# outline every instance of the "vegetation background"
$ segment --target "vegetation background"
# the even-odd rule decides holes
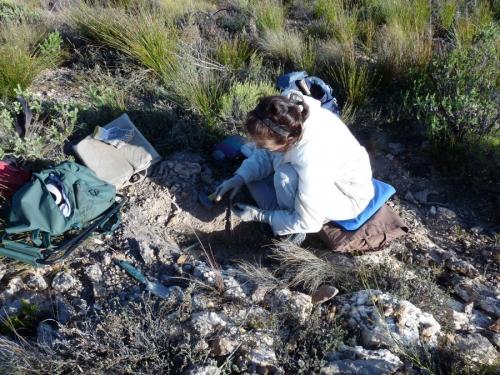
[[[323,79],[332,86],[342,108],[342,118],[367,147],[392,140],[406,145],[415,154],[415,176],[436,171],[457,197],[473,197],[478,213],[486,221],[496,225],[500,218],[500,128],[499,119],[500,97],[500,0],[203,0],[53,0],[0,0],[0,159],[13,156],[21,163],[36,169],[70,158],[66,152],[69,144],[89,134],[95,125],[103,125],[123,112],[127,113],[163,156],[177,150],[193,150],[199,153],[210,153],[215,142],[228,134],[243,133],[242,124],[248,111],[254,107],[259,97],[277,93],[274,83],[278,75],[294,70],[304,70]],[[16,96],[26,97],[34,114],[33,123],[22,140],[16,133],[14,123],[22,111]],[[315,345],[304,338],[302,343],[308,351]]]

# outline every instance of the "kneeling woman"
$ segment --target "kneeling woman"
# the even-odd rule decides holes
[[[367,152],[358,142],[343,122],[336,115],[321,107],[319,100],[293,92],[289,98],[282,96],[272,96],[261,99],[256,108],[249,113],[245,126],[256,147],[251,154],[236,171],[235,175],[218,186],[216,192],[216,201],[229,191],[233,198],[245,183],[259,207],[236,204],[233,211],[244,221],[257,221],[269,224],[276,235],[299,234],[294,236],[294,242],[301,242],[307,233],[318,232],[324,223],[331,221],[352,219],[362,212],[373,197],[372,173]]]

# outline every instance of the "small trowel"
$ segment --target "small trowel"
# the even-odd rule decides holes
[[[123,268],[126,271],[132,276],[140,282],[145,285],[146,289],[155,295],[161,298],[166,299],[170,296],[170,289],[158,282],[153,282],[149,280],[136,268],[130,263],[125,261],[118,261],[119,266]]]
[[[201,205],[207,209],[212,209],[214,205],[216,196],[216,193],[211,193],[213,194],[208,195],[204,192],[199,192],[198,195],[198,200]]]

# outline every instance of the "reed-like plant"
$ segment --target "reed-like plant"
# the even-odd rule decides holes
[[[161,9],[154,10],[147,6],[137,7],[132,10],[126,10],[118,8],[81,5],[70,13],[70,17],[75,23],[79,30],[87,36],[117,50],[134,59],[139,63],[153,71],[164,80],[168,80],[175,70],[178,62],[178,31],[176,27],[168,23]]]
[[[237,37],[232,39],[224,39],[219,42],[214,53],[214,57],[216,61],[232,69],[241,69],[249,62],[255,52],[252,48],[247,40],[242,38]]]
[[[11,97],[15,95],[16,88],[26,89],[44,70],[55,67],[62,62],[63,56],[62,47],[62,39],[57,32],[51,33],[44,39],[43,35],[47,35],[41,27],[22,21],[13,21],[0,24],[0,97]]]
[[[285,23],[285,10],[283,5],[280,0],[252,0],[251,6],[255,9],[256,25],[259,31],[263,32],[270,31],[276,31],[283,30]]]

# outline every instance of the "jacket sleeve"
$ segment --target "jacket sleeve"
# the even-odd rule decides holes
[[[329,185],[324,182],[320,170],[310,170],[300,175],[297,193],[295,200],[294,209],[290,211],[280,210],[273,211],[271,214],[271,226],[275,234],[280,235],[284,235],[292,233],[310,233],[317,232],[321,229],[326,216],[324,210],[324,203],[321,198],[327,194],[325,187]]]
[[[273,165],[273,160],[272,156],[270,152],[264,149],[257,148],[253,152],[249,158],[245,159],[235,173],[235,174],[239,175],[244,179],[245,183],[251,182],[265,178],[271,174],[274,170]]]

